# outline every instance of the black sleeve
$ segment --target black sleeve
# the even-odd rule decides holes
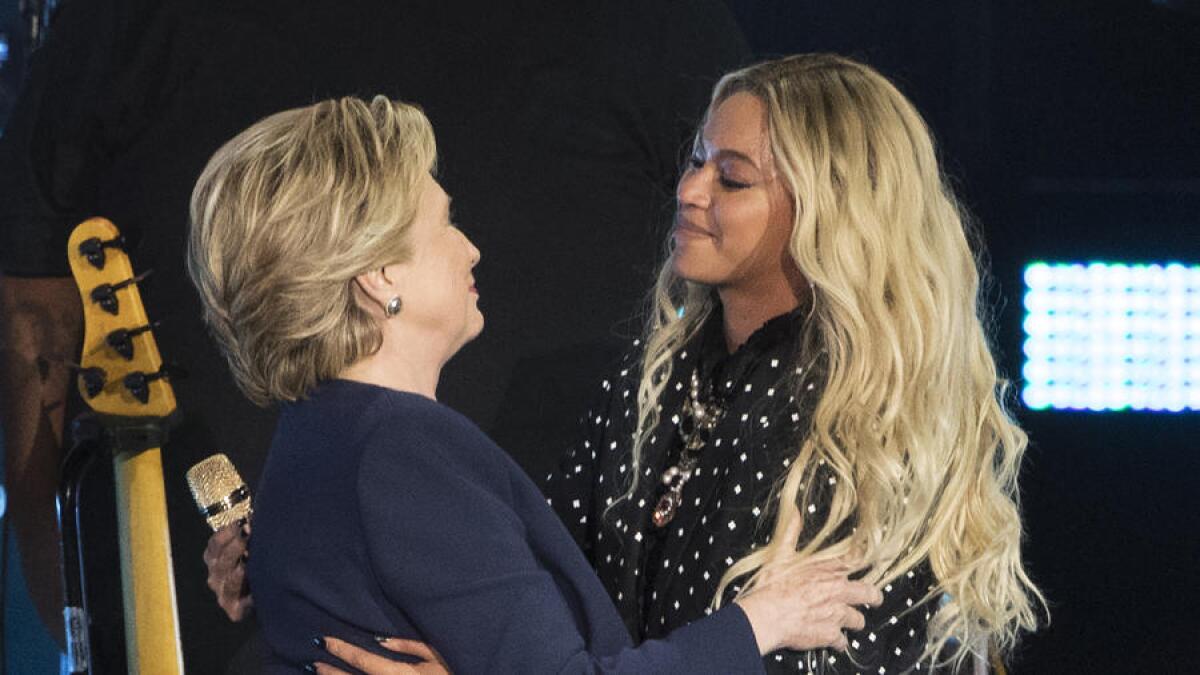
[[[580,421],[577,440],[563,452],[557,465],[546,475],[542,477],[541,486],[548,502],[562,521],[590,563],[596,566],[592,556],[593,530],[601,514],[596,509],[597,491],[595,481],[600,472],[596,466],[599,445],[605,441],[605,423],[608,419],[614,387],[607,378],[601,384],[599,395]]]
[[[0,270],[15,276],[64,276],[69,274],[64,248],[72,227],[95,213],[98,188],[106,171],[130,133],[137,133],[127,120],[148,117],[145,112],[162,80],[151,75],[169,68],[165,52],[170,46],[168,3],[149,0],[73,0],[64,4],[56,15],[45,44],[33,54],[23,87],[0,144],[0,237]]]

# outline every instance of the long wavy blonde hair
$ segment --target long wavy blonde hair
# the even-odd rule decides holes
[[[932,658],[957,640],[956,660],[994,648],[1007,652],[1021,631],[1036,628],[1036,603],[1045,603],[1021,564],[1017,477],[1027,437],[1004,410],[1006,383],[998,378],[978,301],[980,277],[960,209],[941,172],[929,131],[916,109],[888,80],[869,67],[843,57],[819,54],[794,56],[762,63],[725,75],[715,87],[708,113],[736,92],[748,92],[765,103],[769,141],[777,170],[794,200],[795,220],[788,251],[813,291],[800,354],[821,354],[827,379],[795,461],[776,489],[767,518],[777,515],[770,544],[739,559],[724,575],[713,603],[718,607],[728,585],[741,578],[741,594],[754,589],[766,561],[783,558],[795,564],[850,555],[870,566],[869,580],[882,586],[927,559],[938,581],[929,598],[945,595],[930,624],[925,658]],[[660,413],[656,404],[670,374],[672,355],[695,334],[713,310],[713,289],[679,278],[668,260],[659,273],[647,322],[638,400],[639,424],[633,454],[635,468]],[[780,556],[799,545],[783,535],[804,516],[795,505],[811,503],[819,460],[838,477],[828,520],[794,555]],[[835,534],[843,525],[854,534],[839,540]]]

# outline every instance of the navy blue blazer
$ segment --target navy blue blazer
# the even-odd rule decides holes
[[[548,673],[573,672],[666,673],[755,673],[763,671],[753,632],[742,610],[732,604],[667,636],[635,647],[612,602],[575,543],[536,487],[510,458],[465,417],[423,396],[337,379],[320,385],[309,399],[284,405],[255,500],[255,519],[248,566],[258,617],[272,651],[270,671],[292,672],[317,659],[344,666],[312,642],[316,635],[336,635],[378,652],[371,635],[388,635],[425,640],[438,650],[454,673]]]

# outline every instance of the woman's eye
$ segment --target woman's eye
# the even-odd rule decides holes
[[[721,186],[727,189],[734,190],[744,189],[750,187],[749,183],[744,182],[733,179],[723,174],[718,174],[718,180]],[[698,170],[703,168],[707,161],[702,156],[696,155],[689,158],[688,163],[688,170]]]

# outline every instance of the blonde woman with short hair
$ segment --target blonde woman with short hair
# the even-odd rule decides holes
[[[472,271],[481,254],[450,220],[449,198],[431,175],[436,154],[432,130],[419,109],[379,97],[370,102],[344,98],[277,114],[252,126],[222,147],[210,161],[193,191],[189,269],[204,303],[205,315],[243,392],[256,403],[280,405],[280,419],[258,490],[249,569],[259,621],[271,650],[269,672],[294,672],[322,660],[343,666],[323,635],[336,635],[348,643],[374,647],[374,635],[427,641],[454,673],[631,672],[723,673],[759,671],[761,655],[780,648],[847,648],[844,631],[864,626],[859,607],[881,601],[880,592],[835,561],[805,566],[803,573],[790,573],[791,551],[763,565],[758,588],[704,618],[636,647],[587,561],[530,479],[472,423],[435,400],[442,366],[484,327]],[[416,666],[391,664],[397,672],[415,672]]]

